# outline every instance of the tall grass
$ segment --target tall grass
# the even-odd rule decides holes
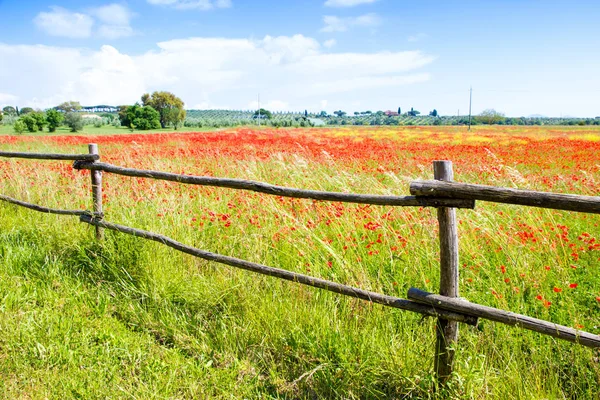
[[[151,242],[108,231],[104,243],[94,241],[93,229],[72,218],[45,215],[0,203],[0,393],[7,398],[433,398],[433,362],[434,320],[199,260]],[[289,199],[224,189],[195,187],[105,174],[106,220],[161,233],[196,247],[402,297],[411,286],[436,292],[438,277],[437,225],[434,209],[378,207]],[[244,136],[239,133],[208,133],[202,137],[173,136],[165,141],[135,137],[120,142],[107,139],[100,146],[103,158],[118,164],[169,171],[247,178],[303,188],[385,194],[405,194],[408,180],[432,177],[430,159],[451,148],[459,181],[550,190],[565,192],[588,194],[598,191],[598,154],[587,154],[588,140],[562,147],[554,170],[544,169],[545,157],[535,158],[521,141],[540,140],[548,149],[562,142],[564,134],[541,131],[513,135],[489,129],[472,138],[451,130],[419,132],[420,140],[413,140],[414,129],[316,132],[280,131]],[[596,333],[600,333],[600,283],[597,279],[600,253],[591,239],[599,237],[598,216],[479,203],[476,210],[460,210],[461,295],[472,301],[525,314]],[[597,398],[600,393],[599,352],[526,331],[484,321],[477,327],[461,326],[454,379],[444,395],[451,398]],[[89,173],[75,172],[65,163],[0,160],[0,193],[53,207],[90,208]],[[0,148],[79,153],[84,148],[72,142],[11,140]],[[371,151],[343,157],[358,140],[368,144]],[[483,140],[494,157],[482,158],[486,151],[469,143]],[[461,154],[472,163],[466,165],[456,158]]]

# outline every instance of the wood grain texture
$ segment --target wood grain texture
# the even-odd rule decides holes
[[[395,308],[407,310],[435,317],[441,316],[445,318],[462,322],[472,325],[477,325],[477,319],[469,316],[465,316],[454,312],[438,311],[433,307],[407,300],[377,293],[309,276],[232,257],[218,254],[195,248],[181,243],[162,235],[100,220],[88,215],[81,215],[80,221],[93,225],[154,241],[190,255],[207,260],[258,273],[326,290]]]
[[[429,293],[416,288],[411,288],[408,292],[408,298],[422,303],[431,305],[437,308],[471,315],[497,322],[537,332],[557,338],[589,347],[596,348],[600,347],[600,336],[542,320],[519,314],[473,303],[463,299],[455,298]]]
[[[158,171],[126,168],[106,163],[96,162],[92,163],[84,162],[76,162],[73,168],[103,171],[120,175],[164,180],[188,184],[229,188],[246,190],[285,197],[302,198],[309,199],[379,205],[402,206],[414,206],[431,207],[450,206],[458,208],[474,208],[475,202],[471,200],[436,198],[421,198],[413,196],[395,196],[359,194],[318,191],[283,187],[262,182],[238,179],[209,177],[178,174]]]
[[[102,183],[102,171],[96,170],[90,170],[92,191],[93,208],[94,214],[100,216],[96,218],[102,219],[103,211]],[[89,154],[98,158],[99,160],[99,152],[97,144],[89,144],[88,146]],[[102,240],[104,236],[103,228],[99,227],[96,227],[96,240]]]
[[[26,202],[15,199],[4,195],[0,195],[0,200],[16,205],[33,210],[44,213],[63,215],[81,216],[82,215],[92,215],[91,211],[81,210],[70,210],[58,209],[50,208]]]
[[[87,161],[91,161],[98,160],[100,156],[89,154],[64,154],[42,153],[30,153],[12,152],[8,152],[0,151],[0,157],[13,158],[31,159],[50,160],[68,160],[72,161],[76,160]]]
[[[417,180],[410,183],[410,193],[416,196],[479,200],[501,203],[521,205],[535,207],[591,213],[600,213],[600,197],[594,196],[585,196],[569,194],[562,194],[488,186],[484,185],[424,180]]]
[[[458,297],[458,271],[459,265],[457,225],[455,208],[440,207],[437,211],[439,230],[440,268],[440,294],[452,297]],[[452,374],[456,342],[458,341],[458,323],[439,317],[437,323],[434,367],[439,385],[444,385]],[[434,179],[444,181],[453,181],[452,161],[433,161]]]

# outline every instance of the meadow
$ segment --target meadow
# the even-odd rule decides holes
[[[347,399],[432,398],[435,321],[409,312],[392,309],[196,259],[152,242],[108,231],[102,244],[94,240],[94,229],[75,218],[42,214],[4,203],[0,205],[0,398],[343,398]],[[98,143],[103,161],[122,166],[190,174],[248,179],[299,188],[360,193],[406,195],[411,180],[433,178],[432,160],[452,159],[456,181],[536,190],[597,196],[600,192],[600,127],[473,127],[428,127],[261,129],[240,128],[201,132],[163,132],[150,134],[21,136],[0,135],[0,151],[87,153],[87,143]],[[409,287],[438,291],[439,261],[436,210],[432,208],[401,208],[312,201],[104,174],[104,213],[107,221],[160,233],[192,246],[404,298]],[[461,266],[460,295],[468,300],[600,334],[600,216],[479,202],[474,210],[458,210]],[[600,397],[600,352],[545,336],[483,320],[477,327],[462,325],[456,350],[455,375],[442,394],[449,398],[508,399],[595,399]],[[0,194],[51,207],[91,210],[89,171],[75,171],[68,162],[0,159]]]

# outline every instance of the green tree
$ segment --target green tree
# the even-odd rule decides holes
[[[505,119],[505,115],[504,114],[493,109],[486,109],[478,115],[475,119],[479,123],[491,125],[496,124],[503,123]]]
[[[44,113],[40,111],[36,111],[28,114],[26,115],[30,115],[35,119],[36,123],[36,127],[38,131],[43,131],[44,128],[47,124],[45,113]]]
[[[18,115],[25,115],[34,112],[34,109],[30,107],[25,107],[20,110],[20,114]]]
[[[161,127],[160,120],[160,116],[159,112],[150,106],[141,106],[136,103],[135,105],[128,107],[126,115],[127,119],[130,123],[129,126],[133,129],[146,130],[153,129],[157,129]]]
[[[411,110],[407,113],[409,116],[415,117],[420,114],[420,112],[416,110],[414,110],[411,106]]]
[[[75,112],[67,112],[64,117],[65,125],[66,125],[71,128],[71,132],[75,132],[80,131],[84,128],[84,123],[83,119],[81,115]]]
[[[15,107],[9,106],[5,106],[2,110],[4,114],[12,116],[16,116],[17,115],[17,111],[16,111]]]
[[[121,105],[119,106],[118,107],[118,116],[121,126],[124,126],[129,127],[131,123],[127,117],[127,111],[130,106],[126,105]]]
[[[253,118],[259,118],[259,115],[261,119],[272,119],[272,113],[269,111],[263,108],[259,108],[261,109],[255,111],[253,115]]]
[[[159,92],[155,92],[150,95],[146,93],[141,98],[143,106],[150,106],[160,114],[160,124],[162,128],[172,125],[176,129],[185,119],[186,113],[184,109],[184,102],[179,98],[170,92],[163,91]]]
[[[61,124],[64,119],[64,114],[54,109],[50,109],[46,111],[46,120],[48,124],[49,131],[51,132],[55,132],[57,127]]]
[[[401,109],[401,107],[398,107],[397,113],[399,114],[397,115],[401,115],[402,114]]]
[[[54,108],[65,113],[74,112],[81,110],[81,106],[79,102],[75,101],[66,101],[68,102],[64,102],[59,105]]]
[[[14,125],[13,126],[14,131],[18,134],[22,134],[27,128],[23,121],[19,119],[20,120],[15,121]]]
[[[346,112],[345,112],[341,110],[337,110],[339,111],[335,111],[332,113],[339,117],[342,117],[346,115]]]
[[[436,109],[435,109],[429,113],[429,116],[436,117],[438,116],[438,113]]]

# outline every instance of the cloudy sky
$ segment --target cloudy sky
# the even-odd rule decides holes
[[[263,106],[272,110],[353,111],[397,109],[437,110],[444,115],[468,114],[469,87],[473,86],[473,113],[492,107],[511,116],[543,115],[600,116],[600,3],[594,1],[514,0],[418,0],[311,0],[299,1],[251,0],[87,0],[0,0],[0,104],[47,108],[67,100],[76,100],[85,105],[108,104],[131,104],[147,91],[168,90],[183,98],[187,108],[254,109],[258,92]]]

